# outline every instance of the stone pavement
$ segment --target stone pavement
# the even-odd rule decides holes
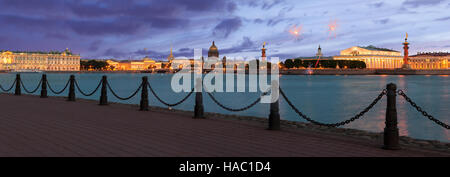
[[[233,156],[264,157],[279,156],[306,156],[310,157],[323,156],[438,156],[450,156],[448,153],[412,148],[408,148],[397,151],[383,150],[380,143],[356,138],[312,132],[300,129],[286,128],[280,131],[265,130],[266,125],[246,121],[214,119],[192,119],[190,114],[178,112],[148,111],[138,111],[137,105],[112,104],[105,106],[99,106],[96,101],[83,100],[79,99],[75,102],[70,102],[60,97],[41,98],[29,95],[16,96],[8,94],[0,94],[0,156],[166,156],[212,157]]]

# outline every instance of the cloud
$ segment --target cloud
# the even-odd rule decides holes
[[[374,20],[375,23],[380,24],[386,24],[391,20],[387,18],[384,19],[378,20]]]
[[[283,0],[274,0],[271,2],[264,2],[261,8],[264,10],[266,10],[270,9],[275,6],[283,2]]]
[[[403,5],[409,7],[416,8],[422,6],[426,6],[437,5],[444,1],[445,0],[407,0],[403,2]]]
[[[85,21],[72,21],[68,23],[68,24],[72,30],[81,35],[95,36],[96,35],[119,35],[124,34],[129,35],[136,34],[143,26],[143,24],[134,22],[134,21],[123,19],[125,20],[119,20],[111,22],[97,21],[91,21],[93,20]]]
[[[97,41],[93,41],[90,45],[88,49],[88,50],[93,51],[94,51],[94,52],[98,50],[103,41],[101,40],[95,40]]]
[[[382,7],[384,4],[384,2],[376,2],[378,3],[373,3],[369,4],[369,7],[378,8]]]
[[[130,57],[129,52],[125,52],[121,50],[114,48],[110,48],[106,50],[103,55],[108,57],[119,58],[126,58]]]
[[[213,35],[219,37],[227,38],[231,33],[237,31],[242,25],[242,20],[238,17],[234,17],[236,18],[226,19],[222,21],[217,25],[215,27],[213,30]]]
[[[222,49],[219,48],[219,52],[225,54],[230,54],[234,53],[234,54],[242,52],[254,52],[259,51],[258,46],[254,41],[249,38],[251,37],[244,36],[242,39],[242,41],[236,45],[233,46],[233,47]]]
[[[253,22],[259,24],[263,23],[263,20],[259,18],[256,19],[255,18]]]
[[[446,17],[444,17],[435,19],[435,21],[445,21],[450,20],[450,16]]]

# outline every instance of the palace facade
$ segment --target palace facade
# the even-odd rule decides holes
[[[375,47],[370,45],[371,46],[363,47],[356,46],[340,51],[340,56],[333,56],[333,60],[355,60],[364,61],[366,64],[366,68],[371,69],[388,69],[401,68],[403,64],[403,57],[399,51],[392,50],[388,49]]]
[[[123,61],[115,60],[109,60],[105,61],[109,64],[111,70],[131,71],[139,71],[153,69],[159,69],[161,68],[161,64],[159,62],[159,66],[158,63],[156,61],[151,59],[147,57],[146,57],[141,60],[121,60]]]
[[[445,52],[436,52],[420,53],[420,52],[415,55],[407,57],[409,62],[411,69],[450,69],[450,63],[449,65],[450,59],[450,53]]]
[[[9,70],[13,71],[22,70],[29,70],[52,71],[80,71],[80,56],[72,54],[67,48],[64,52],[31,52],[9,51],[4,51],[0,53],[0,70]]]

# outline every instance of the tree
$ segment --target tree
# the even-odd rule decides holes
[[[286,59],[284,63],[285,67],[288,68],[289,68],[289,69],[294,67],[294,63],[292,59]]]

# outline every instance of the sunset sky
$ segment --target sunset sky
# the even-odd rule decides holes
[[[267,56],[277,56],[282,59],[301,56],[313,56],[320,44],[325,56],[337,55],[340,50],[354,46],[365,46],[370,45],[402,51],[402,43],[405,37],[405,31],[409,33],[410,53],[414,54],[419,51],[450,51],[450,0],[391,0],[387,1],[377,0],[370,1],[352,0],[309,0],[305,1],[291,0],[240,1],[224,0],[165,0],[157,1],[134,0],[0,0],[0,50],[63,50],[67,47],[84,58],[94,58],[139,59],[146,55],[158,59],[167,57],[172,45],[175,57],[183,56],[192,58],[194,48],[203,48],[205,53],[214,39],[221,56],[239,56],[252,57],[259,56],[262,43],[267,42]],[[293,29],[297,30],[298,35],[289,32]],[[330,25],[336,29],[330,31]]]

